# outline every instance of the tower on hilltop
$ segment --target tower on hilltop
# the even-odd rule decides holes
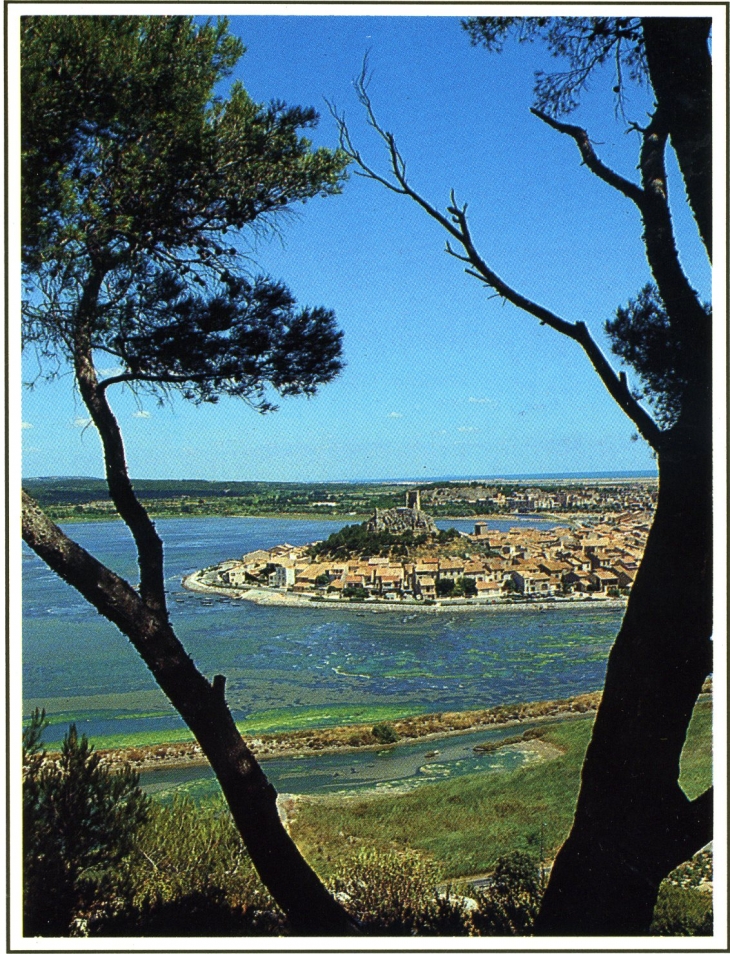
[[[406,507],[415,510],[421,510],[420,488],[415,490],[410,490],[406,492]]]
[[[365,525],[368,532],[377,532],[386,531],[396,534],[401,534],[409,531],[420,534],[437,535],[438,530],[432,517],[420,509],[420,490],[406,491],[406,506],[384,510],[376,509],[374,515]]]

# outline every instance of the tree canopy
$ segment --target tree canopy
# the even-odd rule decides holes
[[[339,192],[347,160],[342,151],[314,147],[300,132],[316,124],[318,114],[310,108],[254,104],[240,82],[234,82],[225,100],[217,92],[244,51],[240,41],[228,33],[225,20],[199,27],[184,17],[25,17],[22,38],[22,241],[25,282],[25,341],[35,345],[50,374],[77,354],[81,329],[90,347],[113,356],[120,370],[105,382],[140,383],[163,396],[174,388],[193,400],[214,400],[218,392],[248,398],[264,411],[272,406],[262,395],[266,382],[284,394],[311,393],[341,370],[341,337],[332,312],[322,307],[296,309],[293,295],[280,283],[252,273],[247,233],[278,227],[282,216],[294,203]]]
[[[675,151],[699,233],[710,255],[712,232],[712,136],[712,69],[709,43],[712,21],[707,17],[683,18],[679,30],[676,18],[649,17],[470,17],[461,22],[474,45],[483,45],[489,52],[500,52],[509,36],[521,43],[544,41],[549,53],[566,68],[549,71],[538,71],[535,76],[535,108],[555,119],[573,111],[602,66],[613,65],[613,91],[616,97],[616,109],[632,127],[641,132],[636,123],[629,123],[624,111],[626,83],[650,83],[661,114],[662,126],[668,135]]]
[[[612,63],[615,69],[614,88],[620,107],[625,79],[642,84],[648,79],[641,19],[628,17],[470,17],[461,22],[474,45],[482,45],[490,52],[500,52],[511,35],[520,43],[544,41],[551,56],[563,61],[565,68],[552,71],[538,71],[535,76],[535,106],[554,116],[570,113],[578,106],[580,99],[595,71],[606,63]]]

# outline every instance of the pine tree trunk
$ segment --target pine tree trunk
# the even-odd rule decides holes
[[[571,834],[558,854],[535,930],[542,935],[634,935],[648,933],[660,883],[667,874],[712,839],[712,791],[690,803],[678,784],[680,757],[696,699],[711,668],[712,586],[711,570],[712,536],[711,446],[706,427],[680,428],[660,453],[658,505],[644,555],[616,642],[610,655],[604,692],[583,768],[581,789]]]

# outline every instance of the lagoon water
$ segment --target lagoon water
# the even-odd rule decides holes
[[[182,589],[181,578],[196,569],[282,542],[298,544],[326,537],[343,524],[337,522],[264,518],[158,519],[157,526],[164,540],[171,620],[188,651],[208,678],[219,672],[227,675],[227,697],[237,720],[247,720],[252,731],[270,731],[295,723],[301,727],[395,717],[399,713],[481,708],[508,702],[557,698],[598,689],[602,685],[608,652],[620,622],[621,610],[602,607],[428,614],[407,610],[378,613],[260,606],[244,601],[208,601]],[[33,553],[24,550],[23,683],[25,714],[35,705],[44,705],[54,721],[45,738],[59,738],[72,720],[101,747],[106,737],[182,726],[128,640],[49,570]],[[133,546],[126,528],[117,522],[67,524],[65,531],[100,559],[135,583],[137,578]],[[439,526],[471,530],[473,521],[439,521]],[[495,526],[513,525],[515,521],[494,521]]]

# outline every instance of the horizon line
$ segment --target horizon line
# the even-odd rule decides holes
[[[487,481],[526,480],[558,480],[639,479],[656,478],[659,473],[655,470],[638,470],[562,471],[517,472],[496,474],[452,475],[445,475],[425,477],[363,477],[306,479],[238,478],[234,477],[216,478],[194,477],[132,477],[132,481],[160,482],[243,483],[302,484],[354,484],[358,483],[407,484],[423,484],[443,482],[463,483],[481,480]],[[88,480],[106,483],[106,478],[87,475],[44,475],[22,477],[21,481],[43,481]]]

